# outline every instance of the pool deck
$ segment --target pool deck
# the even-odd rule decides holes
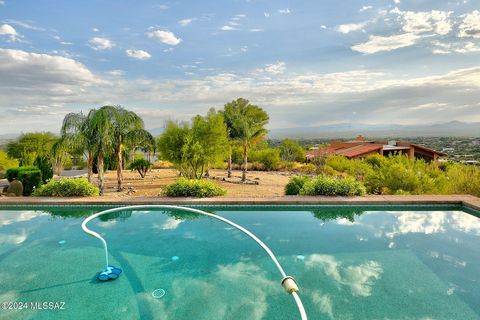
[[[194,198],[139,197],[115,197],[111,196],[99,197],[77,197],[73,198],[33,197],[0,197],[0,206],[6,206],[10,205],[21,206],[33,206],[54,205],[58,206],[71,205],[148,205],[159,204],[182,205],[461,205],[476,210],[480,210],[480,198],[468,195],[370,195],[372,196],[354,197],[319,197],[289,196],[248,198],[232,197]]]

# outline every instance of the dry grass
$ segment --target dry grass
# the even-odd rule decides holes
[[[148,173],[144,180],[141,178],[137,172],[123,171],[124,180],[123,182],[125,190],[121,192],[116,192],[116,185],[117,183],[115,171],[111,171],[106,174],[106,191],[105,195],[115,197],[143,197],[158,196],[162,188],[168,184],[172,183],[177,177],[177,172],[173,169],[154,169]],[[277,172],[249,172],[247,177],[251,180],[258,181],[258,185],[250,184],[240,184],[221,181],[226,175],[225,170],[211,170],[211,176],[221,180],[216,180],[216,183],[227,190],[226,196],[244,198],[256,198],[272,196],[280,196],[284,194],[284,188],[289,178],[288,174]],[[241,171],[232,171],[233,178],[240,181]],[[128,187],[132,187],[136,192],[128,195]]]

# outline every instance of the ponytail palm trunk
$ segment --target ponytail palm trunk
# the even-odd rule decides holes
[[[122,152],[123,145],[121,144],[120,143],[117,149],[117,191],[122,191],[123,187],[123,176],[122,172],[123,168],[123,157]]]
[[[248,147],[249,146],[245,145],[243,150],[244,150],[243,154],[244,158],[243,164],[242,177],[242,181],[246,181],[247,174],[248,168]]]
[[[99,185],[100,195],[104,195],[105,190],[104,171],[104,157],[103,152],[99,152],[98,156],[97,157],[97,163],[98,175]]]

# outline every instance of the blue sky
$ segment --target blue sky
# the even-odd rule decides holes
[[[315,126],[325,124],[356,122],[367,123],[431,123],[455,120],[480,121],[480,2],[472,0],[450,1],[408,0],[360,1],[275,1],[248,0],[226,1],[43,1],[0,0],[0,111],[3,119],[0,134],[43,130],[58,131],[64,114],[107,104],[120,104],[143,115],[148,128],[162,127],[166,119],[187,120],[196,114],[203,114],[211,107],[221,108],[223,104],[238,97],[244,97],[267,110],[271,117],[270,128]]]

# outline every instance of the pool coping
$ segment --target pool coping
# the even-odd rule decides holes
[[[182,205],[268,205],[340,205],[344,206],[353,205],[357,206],[382,205],[459,205],[475,210],[480,211],[480,198],[469,195],[370,195],[372,196],[354,197],[286,196],[249,198],[233,197],[195,198],[139,197],[115,197],[111,196],[101,197],[86,197],[64,198],[46,197],[42,198],[38,197],[0,197],[0,206],[57,206],[74,205],[78,206],[115,205],[150,205],[159,204]]]

